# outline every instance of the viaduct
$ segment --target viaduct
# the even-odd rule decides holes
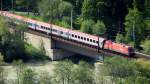
[[[66,39],[60,38],[53,36],[49,36],[45,34],[31,30],[29,30],[24,33],[25,35],[25,41],[30,44],[31,44],[35,47],[39,49],[39,47],[40,49],[42,44],[43,46],[45,51],[47,56],[48,56],[53,60],[59,60],[65,57],[74,56],[72,55],[80,54],[84,56],[87,56],[95,59],[99,59],[102,60],[102,58],[105,53],[101,52],[98,52],[98,49],[94,49],[87,45],[83,45],[79,43],[73,42]]]

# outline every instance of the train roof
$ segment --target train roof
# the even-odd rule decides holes
[[[84,37],[91,38],[94,40],[98,40],[98,37],[99,36],[91,35],[86,33],[80,32],[82,31],[68,29],[63,27],[52,24],[52,26],[55,30],[56,29],[66,32],[71,32],[71,33],[76,35],[80,35]],[[43,26],[50,27],[51,25],[51,24],[44,22],[33,19],[22,16],[10,13],[11,12],[4,11],[0,11],[1,14],[3,12],[9,14],[6,16],[9,16],[14,17],[21,20],[26,20],[28,22],[40,24]],[[106,38],[100,37],[99,38],[104,39]]]

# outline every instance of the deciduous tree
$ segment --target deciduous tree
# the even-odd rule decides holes
[[[143,48],[145,53],[150,54],[150,40],[145,40],[143,44]]]
[[[126,41],[129,42],[134,42],[134,46],[137,47],[141,46],[140,45],[140,43],[143,38],[141,37],[143,37],[143,33],[144,29],[143,19],[140,12],[139,12],[137,8],[134,7],[133,9],[129,9],[129,12],[126,17],[125,22],[126,37]]]
[[[92,34],[92,33],[94,22],[93,20],[86,20],[82,22],[81,27],[81,31],[83,32]]]
[[[125,41],[125,37],[121,34],[118,33],[116,37],[116,42],[120,43],[124,43]]]
[[[94,5],[95,0],[84,0],[82,7],[81,20],[83,21],[84,20],[93,19],[93,15],[95,15],[94,12],[95,12]]]
[[[101,21],[96,21],[98,22],[94,25],[93,30],[93,34],[98,35],[100,36],[105,34],[106,33],[106,29],[105,24]]]

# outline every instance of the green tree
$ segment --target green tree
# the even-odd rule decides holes
[[[68,2],[62,1],[59,5],[59,9],[58,7],[60,14],[60,16],[70,16],[71,10],[73,10],[73,8],[72,4]]]
[[[123,35],[118,33],[116,37],[116,42],[120,43],[124,43],[125,41],[125,39]]]
[[[82,22],[81,27],[82,28],[80,28],[82,32],[88,33],[92,34],[92,33],[94,22],[93,20],[86,20]]]
[[[143,48],[145,53],[150,54],[150,40],[145,40],[143,44]]]
[[[65,21],[60,21],[58,24],[58,25],[66,28],[70,28],[70,25]]]
[[[9,39],[10,35],[9,29],[7,21],[6,23],[3,17],[0,17],[0,41],[1,45],[4,44],[5,44],[5,41],[6,43]]]
[[[144,22],[145,24],[145,25],[144,38],[150,38],[150,31],[149,33],[150,29],[150,18],[145,18]]]
[[[59,9],[58,7],[59,11],[59,17],[63,19],[60,20],[62,21],[58,20],[59,22],[59,26],[64,26],[62,27],[70,28],[70,26],[71,22],[70,24],[71,11],[73,11],[73,7],[71,3],[64,1],[62,1],[59,5]]]
[[[94,25],[93,30],[93,34],[98,35],[100,36],[105,34],[106,33],[106,29],[105,24],[101,21],[96,21],[98,22]]]
[[[21,24],[17,25],[15,27],[15,35],[17,36],[22,40],[26,39],[24,38],[25,36],[24,37],[25,34],[23,33],[27,31],[27,25]]]
[[[82,7],[82,11],[81,16],[82,20],[94,19],[93,18],[93,17],[95,10],[93,5],[94,5],[95,0],[84,0]]]
[[[136,77],[136,73],[137,74],[135,65],[134,61],[132,61],[119,57],[113,57],[113,58],[107,61],[107,66],[106,67],[108,68],[108,72],[111,77],[112,80],[112,84],[114,82],[124,84],[124,81],[123,80],[127,78],[132,76]]]
[[[126,17],[125,22],[126,37],[126,41],[129,42],[134,42],[134,47],[139,47],[140,43],[143,38],[143,34],[144,28],[143,19],[140,12],[139,12],[137,8],[134,7],[134,9],[129,9],[129,12]]]
[[[44,19],[48,21],[53,22],[53,20],[58,19],[60,12],[59,13],[59,9],[60,11],[59,6],[61,2],[61,0],[41,0],[38,5],[39,10],[40,14],[42,17]]]

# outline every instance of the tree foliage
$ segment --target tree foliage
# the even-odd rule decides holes
[[[57,19],[59,15],[59,5],[61,1],[62,0],[41,0],[43,1],[39,2],[38,9],[39,7],[39,11],[42,17],[43,18],[47,20],[52,22],[52,20]]]
[[[96,21],[98,22],[94,25],[93,30],[93,34],[98,35],[100,36],[105,34],[106,32],[106,28],[105,24],[101,21]]]
[[[84,20],[93,19],[94,9],[94,5],[93,7],[94,3],[94,0],[84,0],[82,7],[81,19],[82,18]]]
[[[83,32],[92,34],[92,33],[94,22],[93,20],[86,20],[82,22],[81,27],[81,31]]]
[[[68,2],[62,1],[59,5],[60,16],[70,16],[71,11],[73,8],[72,4]]]
[[[118,33],[116,37],[116,42],[121,43],[125,43],[125,37],[121,34]]]
[[[145,40],[143,44],[143,48],[145,53],[150,54],[150,40]]]
[[[143,19],[140,13],[137,8],[134,7],[134,9],[129,9],[129,12],[127,16],[126,17],[125,27],[126,33],[126,41],[129,42],[134,42],[135,47],[138,47],[139,46],[141,41],[143,38],[144,25],[142,21],[143,21]]]
[[[7,22],[4,21],[3,17],[0,17],[0,40],[1,46],[3,44],[10,39],[10,35],[9,28]]]

